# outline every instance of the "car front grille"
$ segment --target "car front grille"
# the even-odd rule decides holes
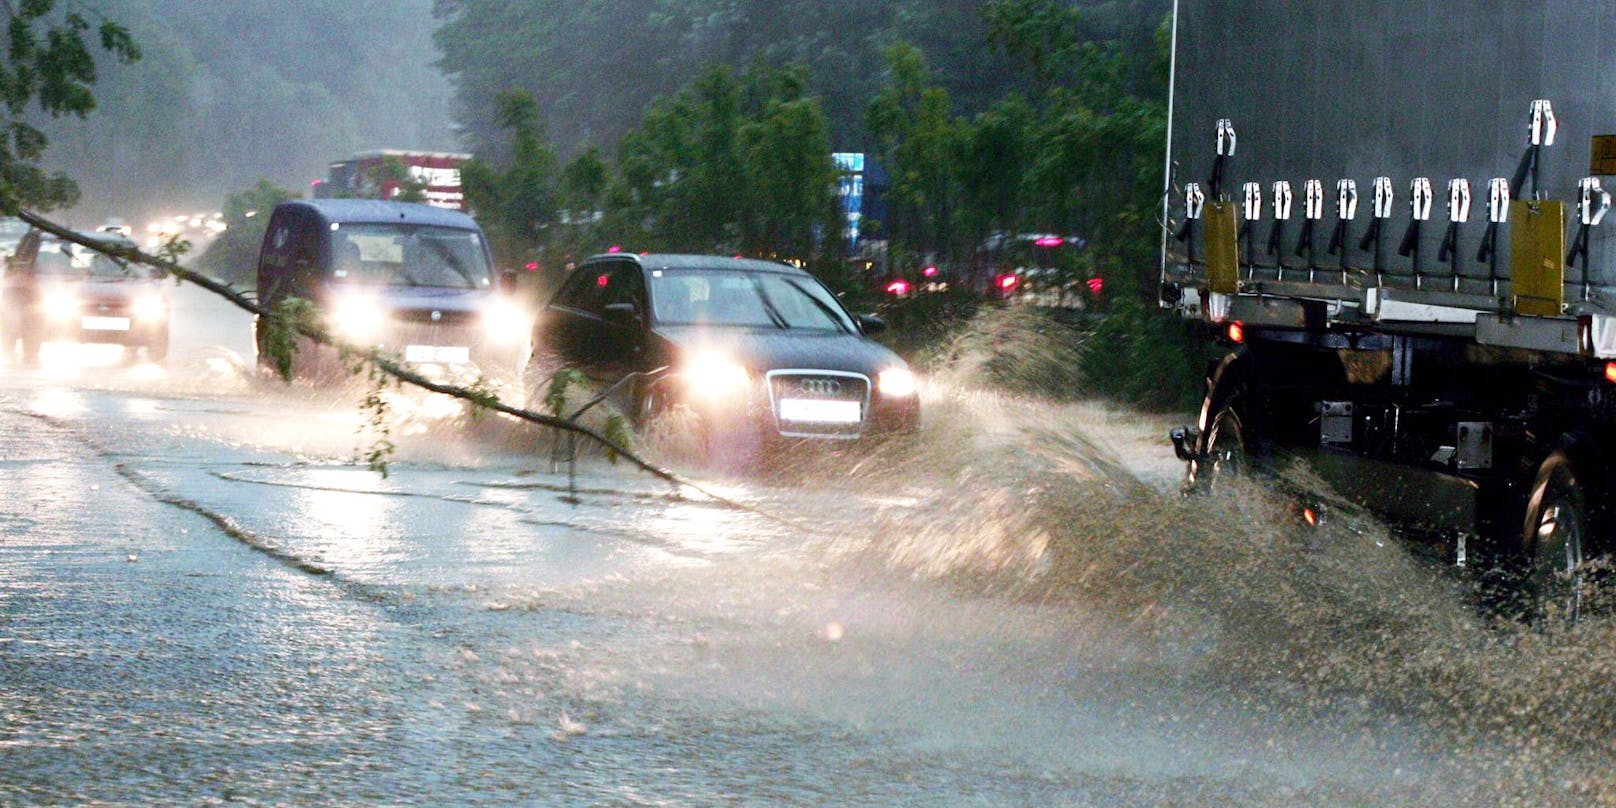
[[[132,307],[130,301],[123,299],[108,299],[104,300],[90,299],[81,300],[80,308],[83,315],[90,316],[106,316],[127,317],[131,316]]]
[[[854,438],[861,434],[868,413],[870,398],[870,380],[861,374],[829,371],[799,370],[770,371],[767,378],[771,407],[780,435],[790,437]]]
[[[395,322],[442,327],[462,327],[474,324],[478,318],[478,311],[467,311],[428,309],[398,309],[392,315]]]

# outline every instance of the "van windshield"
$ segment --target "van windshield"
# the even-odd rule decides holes
[[[333,226],[331,237],[331,277],[334,282],[419,287],[478,289],[492,287],[493,275],[481,235],[475,231],[444,227],[377,223],[344,223]]]

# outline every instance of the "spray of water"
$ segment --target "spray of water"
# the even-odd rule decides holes
[[[1411,720],[1431,733],[1430,755],[1475,762],[1469,794],[1490,802],[1537,804],[1616,799],[1616,778],[1608,772],[1616,743],[1616,619],[1599,609],[1574,626],[1552,620],[1530,626],[1491,616],[1477,604],[1472,578],[1413,555],[1405,541],[1367,515],[1343,507],[1317,528],[1304,523],[1295,504],[1256,481],[1212,497],[1181,498],[1163,474],[1166,441],[1148,447],[1124,426],[1129,416],[1098,406],[1059,403],[1043,395],[1070,357],[1071,345],[1008,314],[976,326],[930,382],[926,426],[913,441],[881,448],[845,476],[863,487],[882,486],[905,495],[876,514],[869,529],[823,541],[823,553],[839,561],[1047,605],[1128,626],[1152,651],[1158,671],[1214,680],[1294,715],[1355,715],[1360,721]]]

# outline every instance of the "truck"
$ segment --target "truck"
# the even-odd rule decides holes
[[[473,156],[463,153],[389,149],[361,151],[346,159],[333,162],[329,165],[327,180],[314,183],[315,198],[363,198],[420,202],[454,210],[465,210],[465,202],[459,167]],[[412,187],[419,192],[419,199],[400,198]]]
[[[1205,395],[1196,422],[1171,431],[1189,491],[1214,495],[1234,477],[1258,471],[1304,499],[1310,519],[1331,503],[1362,505],[1455,564],[1475,568],[1483,591],[1532,615],[1580,615],[1600,560],[1616,549],[1616,249],[1606,218],[1616,160],[1616,95],[1608,91],[1616,18],[1599,0],[1457,4],[1420,0],[1364,0],[1350,4],[1284,0],[1234,4],[1187,1],[1175,4],[1159,305],[1204,324],[1216,353],[1208,362]]]

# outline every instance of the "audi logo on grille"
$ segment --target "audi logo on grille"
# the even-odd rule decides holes
[[[842,392],[842,383],[833,379],[806,379],[799,382],[798,387],[803,394],[814,396],[836,396]]]

